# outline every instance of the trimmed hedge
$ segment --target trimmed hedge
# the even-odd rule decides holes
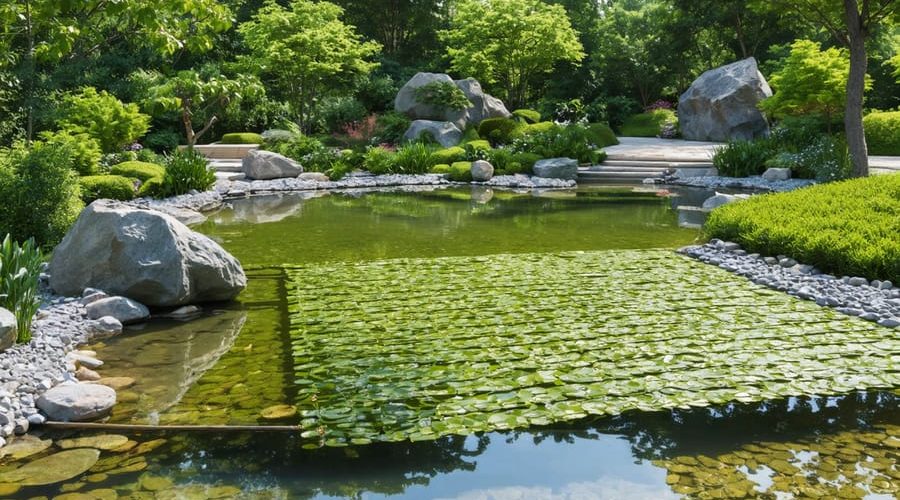
[[[461,182],[471,182],[472,180],[471,170],[472,162],[464,161],[453,163],[450,167],[449,175],[448,176],[450,180]]]
[[[833,274],[855,276],[900,282],[900,201],[900,174],[890,174],[818,185],[792,192],[755,196],[747,200],[714,209],[705,225],[704,232],[707,237],[739,242],[748,252],[756,252],[765,255],[787,255]]]
[[[677,125],[677,118],[673,110],[658,109],[649,112],[633,115],[626,119],[621,128],[621,135],[628,137],[657,137],[661,132],[662,126],[667,123],[673,123]]]
[[[160,165],[138,161],[128,161],[110,167],[110,174],[119,176],[135,178],[144,181],[157,177],[163,177],[165,173],[165,168]]]
[[[537,111],[530,109],[519,109],[512,112],[513,116],[528,124],[533,124],[537,123],[541,121],[541,114]]]
[[[132,179],[118,175],[102,175],[98,176],[85,176],[80,178],[79,182],[81,189],[81,197],[86,205],[98,199],[110,199],[114,200],[125,201],[133,199],[135,194],[134,183]]]
[[[455,162],[465,160],[466,156],[466,152],[463,147],[456,146],[448,148],[435,150],[431,155],[431,160],[436,164],[451,164]]]
[[[245,132],[243,133],[228,133],[223,135],[220,141],[221,144],[261,144],[265,141],[261,134]]]
[[[520,130],[521,135],[525,135],[538,134],[550,132],[560,127],[553,122],[537,122],[539,123],[530,124],[521,129]]]
[[[137,193],[138,197],[159,197],[163,196],[163,177],[154,177],[143,182]]]
[[[503,118],[490,118],[482,121],[479,125],[478,132],[481,138],[489,140],[494,145],[508,144],[524,129],[525,125],[515,119]]]
[[[595,146],[600,147],[605,147],[619,144],[619,140],[616,137],[612,129],[606,123],[593,123],[586,126],[588,135],[592,140]]]
[[[863,121],[868,148],[870,154],[877,155],[900,156],[900,111],[893,111],[891,112],[873,112],[865,116]]]
[[[437,164],[431,168],[430,173],[437,174],[448,174],[451,170],[451,165],[447,164]]]

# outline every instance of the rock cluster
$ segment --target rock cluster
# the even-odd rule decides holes
[[[767,120],[757,106],[760,101],[772,95],[772,91],[763,75],[759,72],[756,60],[751,57],[703,73],[680,98],[678,106],[679,127],[684,138],[688,140],[706,141],[749,140],[767,135],[769,130]]]
[[[755,283],[785,292],[803,299],[812,301],[821,306],[833,307],[839,312],[875,322],[890,329],[900,327],[900,289],[888,281],[870,281],[861,277],[838,277],[826,274],[810,265],[802,264],[787,256],[762,256],[758,254],[749,254],[736,243],[714,239],[706,245],[681,248],[679,252],[694,258],[746,277]]]
[[[674,185],[715,189],[738,189],[768,192],[779,192],[790,191],[815,184],[814,180],[806,179],[768,180],[760,176],[741,178],[714,176],[697,176],[684,178],[668,177],[663,179],[662,183]]]
[[[429,120],[414,120],[404,135],[404,140],[409,141],[415,141],[420,139],[423,133],[430,135],[432,139],[439,143],[443,147],[451,147],[459,144],[462,138],[462,131],[454,124],[450,122],[446,122]]]
[[[533,168],[536,177],[569,180],[577,180],[578,174],[578,168],[579,164],[577,160],[569,158],[554,158],[540,160],[536,162]]]

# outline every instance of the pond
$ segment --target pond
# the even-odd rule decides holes
[[[48,433],[33,438],[28,459],[0,458],[0,497],[121,498],[566,498],[791,497],[895,498],[900,490],[897,343],[876,327],[752,285],[721,270],[678,257],[670,249],[693,242],[699,234],[675,209],[707,193],[635,188],[526,193],[472,189],[289,195],[238,200],[198,227],[236,255],[248,269],[249,287],[235,304],[210,306],[191,320],[155,320],[92,347],[105,362],[101,374],[122,381],[113,423],[178,425],[303,425],[304,432]],[[87,448],[101,451],[42,479],[11,485],[30,467],[48,470],[60,453]],[[96,437],[79,445],[61,438]]]

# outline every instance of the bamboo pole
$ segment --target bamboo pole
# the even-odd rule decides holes
[[[157,432],[180,431],[203,432],[299,432],[302,427],[289,425],[157,425],[100,423],[92,422],[68,422],[46,421],[41,427],[52,429],[87,430],[124,431],[142,432],[146,431]]]

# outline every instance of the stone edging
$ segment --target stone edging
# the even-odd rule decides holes
[[[888,328],[900,328],[900,289],[888,281],[869,281],[861,277],[837,277],[824,273],[812,266],[799,263],[787,256],[767,257],[756,254],[749,254],[736,243],[714,239],[705,245],[684,247],[677,252],[743,276],[757,284],[785,292],[802,299],[812,301],[821,306],[831,307],[844,314],[856,316]]]

